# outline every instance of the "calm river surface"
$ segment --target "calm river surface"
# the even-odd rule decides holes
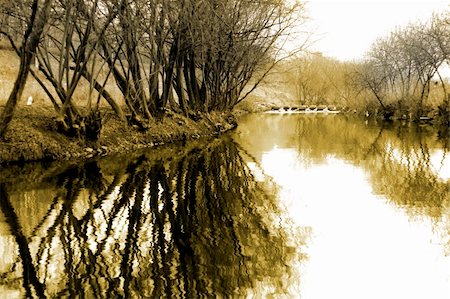
[[[395,124],[379,124],[352,119],[342,115],[287,115],[259,114],[246,116],[236,131],[217,139],[189,143],[183,146],[162,147],[151,151],[101,159],[83,165],[54,163],[19,165],[0,169],[0,298],[46,297],[117,298],[299,298],[324,299],[329,298],[360,298],[450,299],[450,158],[448,136],[438,138],[438,133],[429,128]]]

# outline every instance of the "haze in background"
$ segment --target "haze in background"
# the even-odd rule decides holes
[[[363,58],[365,52],[369,49],[371,44],[378,37],[386,35],[398,26],[406,26],[408,23],[420,20],[424,21],[430,18],[433,12],[442,12],[449,7],[450,1],[436,1],[430,0],[414,1],[400,0],[382,1],[364,0],[352,1],[310,0],[306,5],[308,15],[311,19],[310,24],[315,33],[314,38],[316,41],[311,48],[311,50],[321,52],[325,55],[336,58],[340,60],[357,60]]]

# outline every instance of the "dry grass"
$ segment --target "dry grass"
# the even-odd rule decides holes
[[[0,104],[6,102],[13,85],[14,81],[16,77],[19,66],[19,60],[14,52],[10,50],[0,50],[0,66],[1,64],[0,71]]]
[[[0,107],[5,104],[11,91],[18,72],[20,62],[19,59],[14,51],[5,46],[1,47],[4,43],[0,42]],[[22,97],[18,104],[20,106],[26,106],[26,103],[29,96],[32,96],[33,100],[33,106],[51,106],[51,102],[50,100],[36,80],[30,74],[23,92]],[[73,97],[73,101],[80,107],[87,107],[90,95],[93,102],[96,102],[98,95],[95,90],[90,94],[90,87],[88,82],[81,80]],[[110,77],[107,90],[111,95],[119,104],[119,105],[124,104],[122,94],[111,78]],[[105,107],[109,105],[102,99],[99,105]],[[45,82],[45,78],[42,74],[40,78]],[[49,84],[47,87],[51,90],[53,89]]]

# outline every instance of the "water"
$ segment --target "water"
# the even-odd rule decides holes
[[[341,115],[267,115],[250,115],[241,121],[238,130],[221,138],[119,157],[112,157],[84,164],[28,164],[0,170],[0,298],[38,297],[135,298],[224,298],[450,298],[450,200],[449,196],[450,160],[448,141],[430,128],[398,124],[384,125],[349,119]]]

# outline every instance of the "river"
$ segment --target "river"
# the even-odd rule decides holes
[[[0,168],[0,298],[46,297],[117,298],[301,298],[310,299],[343,298],[403,298],[450,299],[450,158],[448,137],[426,126],[415,126],[405,123],[378,123],[339,115],[299,115],[256,114],[243,117],[237,130],[219,138],[161,147],[148,151],[93,160],[86,163],[30,163]]]

